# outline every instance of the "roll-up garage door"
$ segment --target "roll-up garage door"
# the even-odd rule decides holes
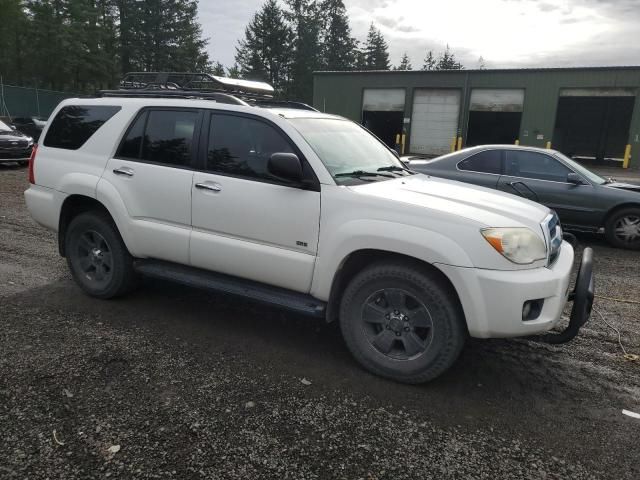
[[[519,135],[525,93],[523,89],[473,89],[471,93],[466,146],[488,144],[513,144]]]
[[[410,151],[415,154],[438,155],[449,152],[453,137],[457,136],[461,91],[449,89],[415,89],[414,93],[410,140]]]
[[[371,131],[390,147],[394,147],[396,135],[402,132],[403,121],[405,102],[405,89],[365,89],[363,93],[363,113],[362,115],[363,125]]]

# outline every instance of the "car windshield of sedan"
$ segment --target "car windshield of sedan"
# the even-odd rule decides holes
[[[358,181],[380,181],[405,175],[412,174],[389,149],[379,140],[359,125],[347,120],[320,118],[299,118],[291,119],[292,123],[319,157],[338,184],[349,184]]]
[[[602,185],[608,181],[606,179],[592,172],[575,161],[574,160],[557,151],[556,156],[560,158],[571,168],[577,173],[585,177],[590,181],[598,185]]]

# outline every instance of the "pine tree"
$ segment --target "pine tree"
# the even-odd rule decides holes
[[[289,9],[285,14],[286,19],[290,22],[294,34],[292,43],[293,51],[291,69],[291,80],[290,97],[308,103],[312,102],[313,92],[313,71],[319,69],[321,62],[321,53],[320,36],[322,27],[320,13],[318,6],[314,0],[285,0]]]
[[[222,64],[218,61],[216,61],[213,65],[212,70],[212,74],[216,76],[220,76],[224,77],[225,75],[225,68],[223,64]]]
[[[403,56],[402,56],[400,64],[394,69],[397,70],[402,71],[405,70],[412,70],[412,66],[409,58],[407,52],[404,52]]]
[[[478,69],[482,70],[486,69],[486,65],[483,56],[480,56],[478,59]]]
[[[240,69],[237,63],[234,63],[233,67],[227,69],[227,77],[236,79],[240,78],[241,72],[240,74]]]
[[[320,4],[320,9],[325,19],[322,31],[321,39],[322,47],[322,68],[328,70],[347,70],[356,67],[357,46],[357,42],[351,35],[351,31],[348,20],[348,16],[344,5],[343,0],[323,0]]]
[[[291,44],[293,37],[293,32],[285,20],[284,13],[275,0],[268,0],[256,14],[245,29],[245,38],[241,40],[236,48],[236,60],[243,78],[268,81],[280,95],[286,95],[289,87],[291,56]]]
[[[436,69],[441,70],[459,70],[464,68],[461,63],[456,60],[455,55],[450,49],[448,43],[444,52],[440,56],[437,63]]]
[[[423,66],[422,70],[432,70],[436,69],[436,60],[433,54],[432,50],[429,50],[424,60]]]
[[[371,23],[366,42],[364,51],[365,55],[366,69],[373,70],[389,70],[390,68],[388,46],[381,32]]]

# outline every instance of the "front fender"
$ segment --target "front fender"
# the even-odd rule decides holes
[[[432,264],[438,263],[466,267],[473,267],[472,262],[463,248],[450,238],[434,231],[419,227],[380,220],[353,220],[332,231],[330,235],[321,235],[321,239],[312,284],[311,295],[326,302],[329,298],[332,284],[336,273],[351,254],[360,250],[378,250],[405,255]]]

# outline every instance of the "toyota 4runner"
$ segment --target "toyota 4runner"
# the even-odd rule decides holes
[[[372,372],[401,382],[416,383],[434,379],[454,363],[467,338],[516,337],[545,333],[557,325],[567,301],[574,301],[568,329],[560,334],[547,334],[543,338],[556,343],[572,338],[589,316],[593,299],[592,252],[586,248],[574,290],[569,289],[575,250],[564,240],[557,217],[546,207],[509,194],[414,173],[405,167],[390,149],[357,123],[309,109],[263,108],[239,100],[226,102],[202,99],[116,97],[67,99],[58,106],[44,129],[41,143],[32,153],[29,168],[30,188],[24,193],[29,211],[38,223],[57,232],[60,255],[65,256],[74,279],[88,295],[105,299],[122,295],[133,288],[139,275],[163,278],[244,297],[339,322],[346,344],[357,361]]]

